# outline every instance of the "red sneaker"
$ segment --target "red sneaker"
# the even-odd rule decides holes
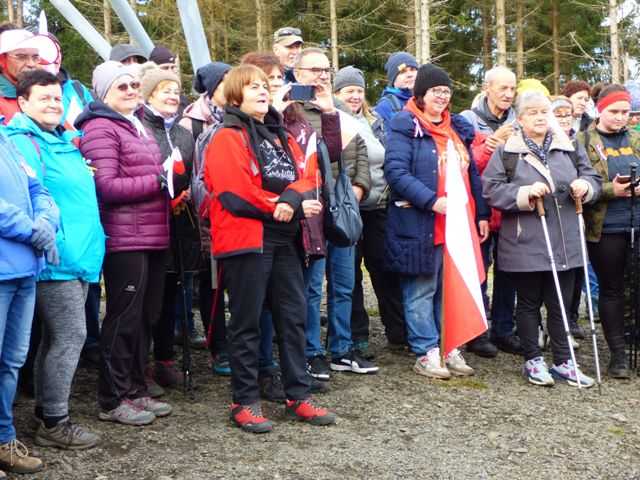
[[[314,425],[330,425],[335,423],[336,419],[336,415],[326,409],[315,406],[312,402],[311,397],[304,400],[286,400],[285,416],[293,420],[304,421]]]
[[[234,423],[243,430],[252,433],[266,433],[272,431],[273,427],[272,422],[265,418],[262,414],[260,404],[256,402],[256,403],[249,405],[231,404],[231,418]]]

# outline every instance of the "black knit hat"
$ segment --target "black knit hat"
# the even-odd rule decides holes
[[[419,98],[424,96],[428,89],[439,86],[446,86],[451,88],[452,84],[449,75],[442,69],[432,64],[423,64],[418,70],[414,87],[414,96]]]
[[[225,75],[231,68],[231,66],[222,62],[212,62],[199,68],[196,72],[196,74],[193,79],[193,86],[195,91],[199,93],[206,93],[210,98],[218,86],[222,81]]]

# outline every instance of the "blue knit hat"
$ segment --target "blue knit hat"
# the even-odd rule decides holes
[[[193,79],[193,86],[195,91],[199,93],[205,93],[210,97],[212,96],[218,86],[222,81],[225,75],[232,67],[226,63],[220,62],[212,62],[199,68],[196,73]]]
[[[385,65],[386,74],[390,85],[393,86],[395,80],[398,74],[407,67],[418,68],[418,63],[414,56],[407,52],[400,51],[402,52],[396,52],[390,55]]]

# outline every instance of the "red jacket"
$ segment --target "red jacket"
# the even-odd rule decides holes
[[[476,130],[474,141],[472,143],[471,147],[474,159],[475,159],[479,174],[482,175],[489,162],[490,159],[493,153],[486,145],[487,134]],[[492,209],[489,224],[491,231],[495,232],[499,231],[501,222],[501,212],[493,207]]]
[[[205,183],[212,196],[209,212],[212,235],[212,250],[214,257],[221,258],[248,253],[263,253],[263,222],[272,220],[277,203],[272,200],[279,196],[263,189],[261,171],[258,161],[250,146],[250,138],[245,128],[225,126],[215,134],[205,153],[204,176]],[[315,192],[318,167],[316,156],[311,154],[307,159],[292,136],[287,133],[288,145],[293,155],[298,174],[298,180],[290,184],[280,196],[280,201],[288,203],[296,210],[300,209],[304,193]]]

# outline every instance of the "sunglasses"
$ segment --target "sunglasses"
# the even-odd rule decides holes
[[[277,38],[294,35],[299,36],[301,36],[302,33],[300,29],[296,28],[285,28],[278,30],[276,34]]]
[[[119,85],[116,86],[117,89],[122,92],[126,92],[130,87],[133,90],[138,90],[140,87],[141,83],[137,81],[133,81],[128,83],[123,83]]]

